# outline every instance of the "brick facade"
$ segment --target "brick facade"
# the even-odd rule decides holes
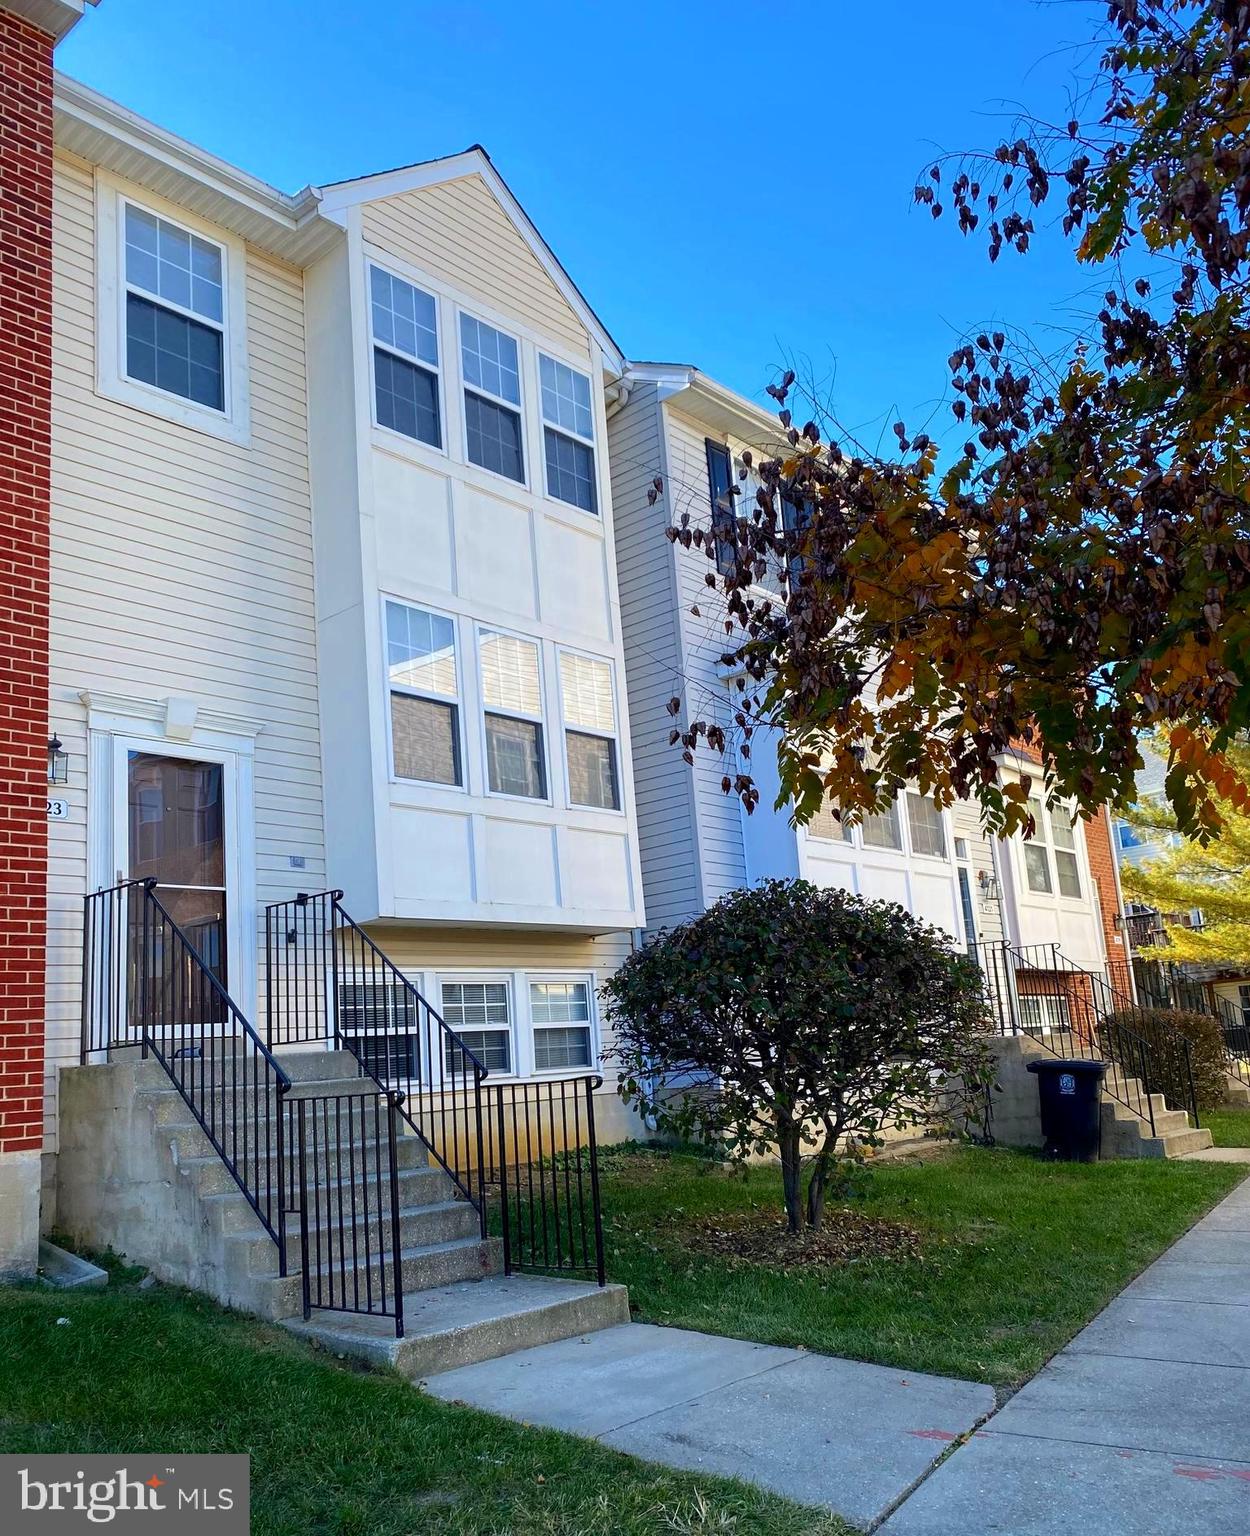
[[[1131,997],[1130,965],[1125,926],[1123,922],[1112,839],[1113,831],[1109,810],[1104,806],[1097,815],[1085,823],[1085,837],[1092,878],[1097,886],[1102,919],[1109,978],[1116,989]]]
[[[50,474],[53,68],[53,39],[0,8],[0,1154],[37,1150],[42,1146],[46,948],[49,532]]]

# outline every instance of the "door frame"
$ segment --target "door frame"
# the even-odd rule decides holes
[[[88,762],[88,891],[113,886],[128,864],[128,753],[132,751],[222,764],[227,920],[227,977],[230,996],[248,1020],[255,1023],[258,974],[257,939],[259,918],[257,889],[254,790],[255,737],[260,725],[232,719],[228,723],[246,729],[222,730],[200,722],[204,715],[191,704],[190,715],[165,707],[179,701],[147,702],[145,715],[96,708],[94,698],[89,705]],[[170,735],[170,722],[177,724],[177,734]]]

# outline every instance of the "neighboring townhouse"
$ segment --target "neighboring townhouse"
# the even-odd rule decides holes
[[[744,467],[743,453],[759,458],[778,451],[777,419],[690,366],[630,363],[609,407],[609,429],[647,921],[653,930],[695,914],[730,889],[771,877],[796,877],[900,903],[968,948],[1005,942],[1020,950],[1055,944],[1076,968],[1123,972],[1119,895],[1103,816],[1081,824],[1035,805],[1038,833],[1033,841],[986,839],[975,806],[965,801],[940,811],[930,798],[908,789],[888,811],[845,829],[829,807],[800,829],[774,807],[779,783],[768,738],[759,737],[749,765],[760,790],[760,804],[750,816],[722,788],[723,764],[714,752],[696,751],[693,773],[670,743],[669,698],[680,697],[685,718],[713,718],[729,724],[734,684],[720,659],[731,642],[723,629],[723,604],[705,582],[712,563],[705,551],[665,540],[664,529],[685,516],[703,526],[724,513],[726,488],[740,485],[739,507],[753,506],[757,483]],[[1040,776],[1022,753],[1002,761],[1005,777]],[[651,506],[646,491],[658,476],[665,489]]]

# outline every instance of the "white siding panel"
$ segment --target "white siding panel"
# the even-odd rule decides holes
[[[300,275],[251,251],[247,252],[247,314],[252,434],[248,446],[232,445],[102,397],[95,392],[95,207],[92,177],[78,162],[58,161],[54,213],[54,405],[52,555],[51,721],[70,752],[69,821],[50,823],[52,908],[49,950],[49,1146],[55,1146],[54,1076],[58,1063],[77,1058],[81,904],[87,886],[86,717],[79,691],[123,693],[153,701],[179,695],[214,710],[263,722],[255,755],[255,896],[259,905],[324,883],[325,872],[305,400],[303,283]],[[304,869],[290,868],[292,854],[304,857]]]
[[[364,239],[470,295],[479,294],[496,312],[513,316],[534,331],[555,337],[566,347],[588,356],[586,333],[580,321],[480,176],[476,174],[363,205]]]

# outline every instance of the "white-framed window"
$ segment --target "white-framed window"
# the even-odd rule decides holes
[[[1023,843],[1023,855],[1026,880],[1029,890],[1035,894],[1053,895],[1058,886],[1058,894],[1066,898],[1078,900],[1083,896],[1075,826],[1068,809],[1059,804],[1044,808],[1039,798],[1030,797],[1028,807],[1035,824],[1034,836]]]
[[[912,854],[946,860],[948,856],[945,829],[942,814],[931,797],[909,790],[906,797],[909,836]]]
[[[523,484],[525,479],[519,350],[515,338],[462,311],[459,316],[462,373],[464,386],[466,452],[469,462]]]
[[[540,800],[549,798],[543,724],[541,661],[537,642],[499,631],[479,629],[478,644],[488,790],[493,794]]]
[[[860,826],[860,833],[864,847],[903,851],[903,838],[898,799],[896,797],[883,812],[864,816]]]
[[[337,1024],[342,1033],[350,1039],[368,1070],[385,1083],[408,1083],[417,1079],[420,1073],[417,1008],[413,995],[402,983],[392,979],[379,980],[348,977],[339,981]]]
[[[1047,1034],[1051,1029],[1066,1030],[1070,1027],[1070,1012],[1067,998],[1060,994],[1048,995],[1038,995],[1020,994],[1018,1000],[1020,1022],[1024,1028]]]
[[[543,417],[547,494],[598,516],[594,435],[590,377],[545,354],[539,353],[541,405]]]
[[[570,805],[618,811],[622,805],[612,664],[608,662],[563,649],[559,654],[559,670]]]
[[[443,448],[440,403],[440,369],[437,300],[421,289],[373,262],[369,263],[371,349],[373,362],[375,418],[377,425],[438,449]]]
[[[536,1072],[554,1072],[593,1066],[594,1058],[592,1035],[592,998],[590,982],[586,979],[554,978],[529,978],[530,1013],[534,1045],[534,1068]]]
[[[97,176],[97,388],[102,394],[148,412],[231,441],[246,442],[249,433],[244,248],[237,239],[155,197],[141,200],[105,172]]]
[[[455,622],[449,616],[389,598],[385,599],[385,632],[393,773],[395,778],[463,788],[464,781]]]
[[[807,836],[824,841],[853,844],[854,835],[851,827],[843,823],[837,815],[834,803],[830,797],[826,796],[820,808],[807,825]]]
[[[468,979],[443,979],[440,984],[440,1011],[445,1022],[489,1072],[508,1075],[513,1071],[513,1020],[510,982],[506,976]],[[462,1073],[465,1065],[463,1055],[448,1041],[445,1048],[445,1070],[452,1074]]]

